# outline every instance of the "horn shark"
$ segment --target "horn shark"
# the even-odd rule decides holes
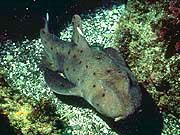
[[[47,84],[55,93],[63,95],[71,95],[78,96],[83,98],[97,110],[98,112],[107,117],[113,118],[115,122],[116,121],[123,119],[130,115],[134,113],[141,104],[141,91],[137,81],[134,76],[130,70],[127,66],[123,58],[120,53],[116,50],[112,48],[98,49],[91,47],[83,35],[82,23],[79,15],[75,15],[72,17],[73,33],[71,42],[65,41],[60,39],[56,36],[52,34],[48,31],[48,22],[49,18],[48,13],[45,22],[45,27],[40,30],[40,37],[44,46],[44,55],[42,61],[42,66],[44,70],[44,77]]]

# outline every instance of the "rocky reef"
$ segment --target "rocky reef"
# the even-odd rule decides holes
[[[180,96],[179,92],[180,82],[180,75],[179,71],[180,67],[180,55],[179,51],[178,46],[180,39],[179,30],[178,28],[180,25],[179,19],[180,15],[180,10],[178,6],[179,1],[165,1],[157,0],[152,2],[148,0],[144,2],[132,0],[128,2],[126,13],[120,18],[119,25],[119,30],[117,33],[117,37],[116,39],[119,44],[118,48],[122,51],[127,62],[131,69],[136,75],[140,83],[145,87],[155,100],[159,107],[162,112],[166,112],[170,113],[178,118],[180,117]],[[173,11],[177,9],[179,11]]]

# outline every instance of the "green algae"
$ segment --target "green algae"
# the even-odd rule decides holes
[[[10,125],[14,127],[14,130],[17,134],[21,132],[23,134],[33,135],[37,134],[50,135],[48,134],[54,135],[58,135],[63,133],[64,131],[65,121],[62,120],[60,115],[56,114],[56,106],[50,100],[43,99],[39,102],[40,101],[37,101],[31,97],[27,97],[22,95],[19,91],[14,90],[8,86],[2,85],[0,87],[0,99],[1,105],[0,103],[1,114],[6,115],[10,121]],[[1,76],[3,72],[1,69]]]
[[[168,17],[165,9],[168,5],[168,1],[160,1],[153,4],[149,4],[138,1],[133,0],[128,3],[126,11],[120,19],[119,23],[119,27],[117,31],[116,42],[119,42],[118,48],[120,49],[132,71],[133,71],[137,78],[139,82],[143,84],[143,85],[152,96],[158,105],[161,111],[173,114],[175,116],[180,119],[180,104],[179,106],[180,98],[179,92],[180,84],[180,75],[179,71],[180,63],[180,55],[176,54],[169,59],[165,58],[165,54],[167,50],[167,45],[162,41],[158,41],[157,30],[154,26],[158,23],[162,21],[164,17]]]

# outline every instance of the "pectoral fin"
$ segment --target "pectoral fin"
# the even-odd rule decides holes
[[[81,96],[81,92],[79,88],[74,85],[76,84],[74,84],[56,72],[52,71],[53,70],[46,69],[44,72],[45,80],[47,84],[53,91],[54,92],[58,94],[66,95],[70,95]]]

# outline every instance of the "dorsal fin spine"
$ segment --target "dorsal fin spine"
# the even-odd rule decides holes
[[[45,26],[44,30],[47,32],[49,32],[48,26],[49,20],[49,15],[47,11],[45,21]]]

